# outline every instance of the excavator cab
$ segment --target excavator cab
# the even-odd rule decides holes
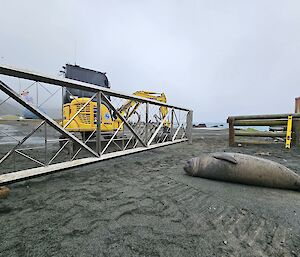
[[[91,84],[96,85],[100,87],[110,88],[110,84],[108,79],[105,73],[89,69],[83,68],[77,65],[66,64],[63,68],[63,72],[66,78],[75,80]],[[63,103],[65,103],[63,104],[69,103],[73,100],[75,95],[77,98],[81,98],[85,97],[88,98],[92,97],[93,93],[91,92],[78,89],[70,88],[65,88]]]

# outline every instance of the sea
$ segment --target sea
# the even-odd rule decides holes
[[[228,123],[220,122],[200,122],[206,124],[207,127],[210,128],[218,127],[219,128],[228,128]],[[249,128],[254,129],[260,131],[269,131],[269,126],[245,126],[241,127],[238,126],[234,128],[247,129]],[[197,122],[196,124],[198,124]]]

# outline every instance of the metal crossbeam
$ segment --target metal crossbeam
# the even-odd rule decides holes
[[[97,92],[100,90],[105,93],[111,96],[120,97],[131,100],[135,100],[146,103],[147,102],[159,106],[163,106],[171,108],[173,107],[178,110],[189,111],[189,109],[160,102],[155,100],[143,98],[143,97],[129,95],[118,92],[107,88],[101,87],[91,84],[70,79],[58,78],[46,75],[43,75],[39,73],[20,69],[6,66],[4,65],[0,65],[0,74],[31,80],[50,84],[57,85],[64,87],[68,87],[72,88]]]
[[[28,155],[27,155],[24,153],[18,150],[15,150],[15,152],[24,157],[40,165],[40,166],[44,166],[45,165],[41,162],[33,158]]]

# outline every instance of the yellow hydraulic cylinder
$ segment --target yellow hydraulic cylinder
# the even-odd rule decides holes
[[[287,130],[286,137],[286,145],[285,147],[289,149],[291,148],[292,132],[292,116],[288,116]]]

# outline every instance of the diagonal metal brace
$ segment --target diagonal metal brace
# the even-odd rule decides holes
[[[162,119],[159,125],[151,137],[147,144],[148,148],[149,147],[155,138],[158,133],[162,127],[164,123],[168,117],[170,112],[168,112],[166,116]]]
[[[97,157],[99,157],[98,154],[89,147],[82,142],[75,136],[61,127],[51,118],[47,115],[42,112],[37,108],[31,104],[26,102],[12,89],[7,85],[0,80],[0,89],[20,104],[29,110],[37,116],[42,119],[48,124],[55,129],[73,141],[81,146],[86,150],[92,154]]]
[[[74,115],[64,126],[63,128],[67,128],[69,124],[73,121],[84,108],[92,101],[97,94],[97,93],[95,94],[81,107]]]
[[[109,99],[103,94],[102,95],[103,99],[108,105],[117,115],[125,124],[134,135],[141,143],[144,147],[148,147],[147,146],[145,143],[135,131],[127,121],[120,113],[111,103]]]

